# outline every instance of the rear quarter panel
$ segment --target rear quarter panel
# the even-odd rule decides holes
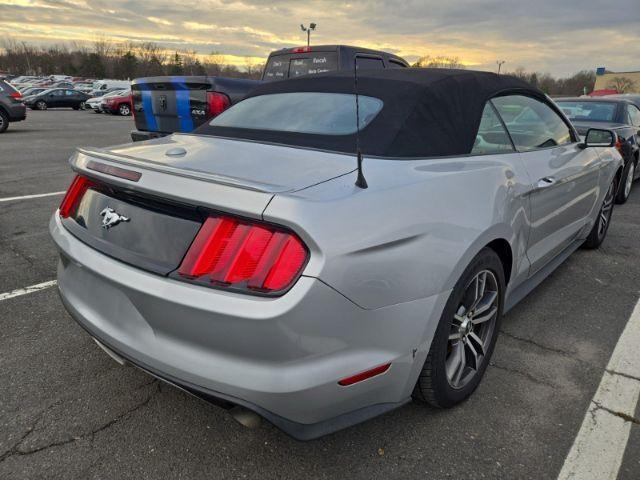
[[[511,272],[510,289],[527,277],[529,266],[525,251],[527,242],[529,209],[527,193],[530,183],[518,153],[504,155],[467,157],[451,159],[403,160],[364,159],[364,170],[369,186],[365,191],[354,186],[355,172],[316,186],[294,193],[276,195],[264,212],[265,220],[287,224],[299,233],[309,246],[312,254],[304,274],[319,278],[363,308],[371,309],[432,296],[452,288],[473,257],[487,244],[496,239],[505,239],[511,247],[514,260]],[[356,158],[345,156],[355,166]]]

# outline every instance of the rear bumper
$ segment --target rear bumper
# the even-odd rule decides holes
[[[22,103],[17,102],[5,105],[8,116],[10,122],[15,122],[22,121],[26,119],[26,106]]]
[[[74,319],[95,338],[127,360],[154,375],[201,397],[221,400],[251,409],[294,437],[303,440],[314,438],[357,423],[407,403],[431,341],[419,345],[417,340],[424,337],[443,302],[443,295],[375,310],[363,310],[317,279],[303,276],[286,295],[276,298],[253,297],[215,290],[173,280],[136,269],[99,253],[78,240],[63,227],[57,212],[50,222],[50,232],[61,254],[58,270],[59,291],[64,304]],[[337,384],[340,379],[388,362],[393,364],[386,373],[346,388]]]
[[[170,133],[152,132],[136,130],[132,130],[131,133],[131,137],[134,142],[147,140],[164,137],[170,135]]]

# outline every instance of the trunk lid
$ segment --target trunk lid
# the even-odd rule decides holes
[[[347,155],[196,135],[173,135],[156,140],[101,149],[82,149],[71,160],[72,168],[93,182],[79,199],[72,215],[62,220],[65,227],[80,240],[107,255],[134,266],[162,275],[168,275],[177,269],[205,219],[211,214],[230,214],[262,221],[263,212],[275,194],[300,190],[355,170],[355,159]],[[127,177],[123,172],[137,175]]]
[[[121,161],[139,164],[184,176],[189,176],[236,187],[274,194],[302,189],[348,173],[356,168],[356,159],[348,155],[285,146],[264,144],[250,141],[195,135],[175,135],[144,142],[113,147],[109,149],[91,150],[97,153],[102,152],[119,157]]]
[[[189,132],[206,120],[207,104],[207,91],[209,87],[205,77],[162,77],[157,79],[138,79],[132,83],[132,96],[136,128],[140,130],[158,132]]]
[[[572,121],[573,125],[581,136],[585,136],[587,132],[590,128],[602,129],[615,130],[624,127],[624,124],[607,122],[588,122]]]

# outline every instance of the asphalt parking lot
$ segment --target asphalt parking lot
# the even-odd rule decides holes
[[[640,257],[637,252],[640,229],[640,183],[626,205],[616,207],[610,233],[599,251],[578,251],[533,293],[505,317],[494,357],[480,388],[470,400],[453,410],[438,411],[414,404],[313,442],[296,442],[266,422],[252,431],[237,424],[225,411],[194,398],[135,369],[118,366],[67,316],[54,287],[0,301],[0,479],[84,478],[419,478],[557,479],[600,382],[612,352],[640,296]],[[75,146],[104,146],[127,142],[132,119],[83,112],[52,110],[28,113],[28,121],[11,125],[7,133],[0,136],[0,199],[64,191],[72,178],[67,161]],[[0,294],[55,279],[57,256],[47,230],[48,220],[63,196],[51,196],[0,202]],[[624,420],[632,425],[618,479],[640,479],[640,408],[636,407],[635,416]]]

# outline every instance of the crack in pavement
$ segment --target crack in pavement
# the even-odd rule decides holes
[[[616,371],[615,370],[605,369],[606,372],[611,374],[613,375],[617,375],[630,379],[637,381],[640,381],[640,377],[638,377],[628,374]]]
[[[147,405],[156,394],[160,393],[160,389],[156,388],[141,402],[103,425],[99,427],[81,435],[63,440],[53,442],[43,446],[29,450],[20,450],[20,447],[33,431],[35,431],[35,427],[30,427],[26,433],[8,450],[0,456],[0,463],[11,457],[16,455],[23,456],[27,456],[55,447],[65,445],[90,437],[93,442],[95,435],[113,426],[131,414]],[[38,417],[34,424],[36,424],[43,418],[45,414],[54,404],[45,409]],[[151,383],[144,384],[147,385],[157,382],[156,384],[159,388],[159,382],[155,378]],[[144,386],[143,385],[136,388],[138,389]]]
[[[504,335],[508,337],[516,340],[521,342],[533,345],[538,348],[556,353],[563,356],[569,357],[577,361],[584,362],[584,361],[576,357],[576,352],[568,351],[547,346],[526,338],[520,337],[517,336],[504,330],[500,330],[499,332]]]
[[[554,384],[543,380],[541,380],[526,372],[525,372],[500,365],[490,361],[489,365],[498,369],[512,373],[523,377],[529,380],[534,383],[552,388],[558,387]]]
[[[598,402],[592,401],[596,408],[591,411],[592,418],[595,419],[594,415],[596,410],[603,410],[628,422],[640,425],[640,420],[634,417],[623,412],[616,411],[604,406]]]

